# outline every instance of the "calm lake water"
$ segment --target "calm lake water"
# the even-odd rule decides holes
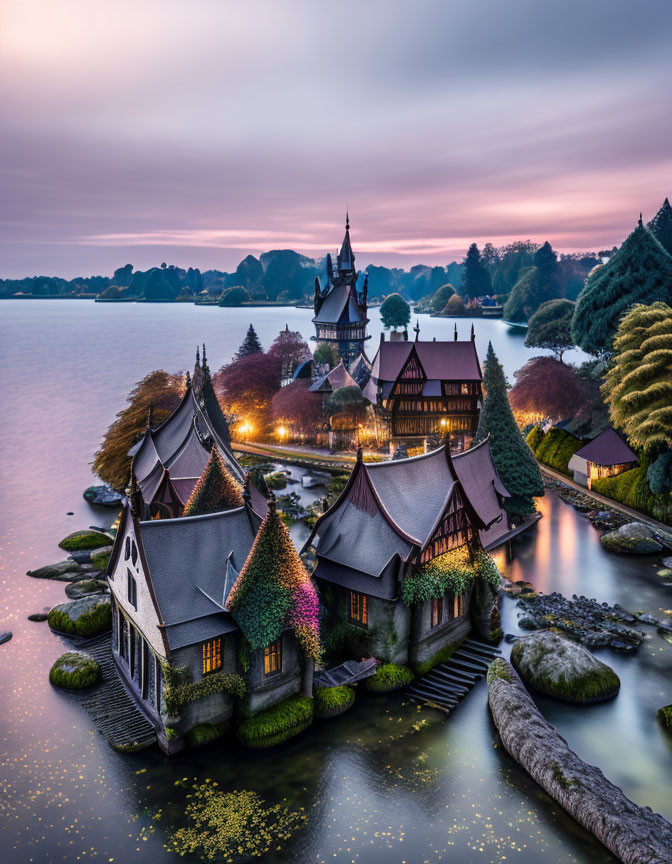
[[[311,312],[292,308],[244,310],[165,305],[114,305],[48,300],[0,303],[0,369],[3,395],[0,416],[0,587],[0,630],[13,630],[13,640],[0,647],[0,836],[2,861],[37,862],[179,860],[163,846],[173,829],[184,824],[189,782],[218,782],[218,790],[255,790],[269,805],[284,799],[292,809],[305,808],[307,826],[263,859],[269,862],[395,864],[421,862],[606,862],[615,860],[538,788],[499,747],[487,709],[485,685],[479,685],[447,721],[430,709],[417,709],[398,698],[360,695],[354,708],[343,717],[317,724],[292,743],[269,753],[243,753],[225,743],[186,752],[169,761],[156,750],[125,757],[112,751],[93,727],[75,695],[55,691],[48,683],[48,667],[65,648],[45,625],[26,621],[27,615],[64,600],[63,586],[26,578],[24,571],[60,558],[56,543],[75,527],[109,524],[109,513],[89,507],[80,495],[91,479],[88,461],[132,385],[153,368],[190,369],[195,345],[205,340],[212,369],[227,361],[239,345],[251,319],[266,347],[285,323],[309,337]],[[601,706],[574,708],[539,699],[540,708],[584,759],[597,765],[632,798],[672,818],[672,744],[655,720],[655,709],[672,701],[672,648],[650,627],[649,637],[635,656],[600,653],[617,671],[623,684],[618,698]],[[583,594],[659,615],[672,605],[672,589],[663,587],[655,573],[656,558],[624,559],[603,552],[595,528],[552,494],[540,504],[544,516],[535,529],[517,542],[507,575],[531,580],[540,590]],[[509,378],[531,353],[503,322],[476,320],[476,341],[482,357],[491,338]],[[452,333],[453,321],[420,316],[423,339]],[[505,631],[517,633],[515,601],[502,598]],[[466,338],[471,322],[462,319],[457,330]],[[373,322],[371,346],[378,340],[379,324]]]

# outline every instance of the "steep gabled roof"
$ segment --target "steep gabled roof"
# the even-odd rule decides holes
[[[338,283],[332,287],[323,302],[318,312],[312,320],[319,323],[363,323],[365,319],[360,312],[355,293],[354,287],[348,283]]]
[[[338,365],[328,372],[318,378],[310,387],[310,392],[332,392],[346,386],[358,386],[356,381],[352,377],[344,365],[342,360]]]
[[[203,515],[242,507],[244,503],[241,486],[234,479],[227,469],[217,447],[213,446],[208,462],[201,476],[197,482],[184,509],[184,516]]]
[[[638,461],[638,457],[616,431],[612,426],[607,429],[575,453],[574,455],[578,457],[599,465],[609,466],[610,465],[625,464]]]
[[[470,339],[465,341],[456,341],[452,340],[427,342],[419,341],[412,342],[404,341],[397,342],[385,341],[381,342],[372,367],[372,378],[384,381],[395,381],[399,375],[414,348],[427,378],[437,380],[482,380],[482,374],[474,341]]]
[[[508,530],[508,523],[498,497],[509,498],[510,494],[500,479],[492,458],[488,436],[476,445],[452,457],[453,467],[472,505],[485,527],[481,532],[481,540],[485,545]]]

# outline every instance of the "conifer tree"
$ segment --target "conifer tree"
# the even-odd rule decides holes
[[[522,271],[519,279],[512,289],[505,305],[504,316],[508,321],[526,321],[535,313],[542,303],[560,297],[560,270],[555,252],[547,241],[534,253],[533,266]]]
[[[464,262],[464,269],[462,277],[462,294],[468,299],[490,294],[492,289],[490,275],[488,271],[481,261],[480,254],[476,243],[472,243],[469,247]]]
[[[183,516],[191,516],[204,515],[232,509],[243,506],[243,499],[241,487],[227,469],[216,444],[212,449],[208,462],[205,468],[184,508]]]
[[[254,327],[250,323],[246,336],[235,357],[238,359],[257,353],[263,353],[263,349]]]
[[[637,303],[651,304],[657,301],[672,303],[672,259],[652,234],[644,228],[640,219],[638,225],[606,264],[593,270],[578,298],[572,324],[572,334],[575,343],[588,353],[596,355],[612,352],[612,343],[621,318],[629,307]]]
[[[227,607],[253,649],[263,649],[278,640],[286,627],[292,628],[306,657],[319,660],[321,651],[319,637],[319,603],[316,590],[296,550],[285,524],[276,511],[275,499],[271,496],[268,512],[260,527],[251,550],[232,588],[227,601]]]
[[[489,344],[484,367],[484,380],[486,395],[480,416],[475,441],[480,441],[489,435],[492,458],[502,481],[512,497],[504,500],[504,505],[508,512],[516,516],[527,515],[535,510],[533,496],[543,496],[544,490],[541,474],[535,458],[517,425],[508,400],[506,382],[502,366],[497,359],[491,343]]]
[[[621,321],[614,343],[614,361],[605,378],[602,393],[609,406],[612,422],[626,434],[631,445],[654,457],[672,448],[672,308],[664,303],[657,302],[650,305],[636,304]]]
[[[667,196],[659,211],[647,225],[648,229],[670,255],[672,255],[672,207]]]

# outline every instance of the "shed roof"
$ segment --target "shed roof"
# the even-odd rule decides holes
[[[613,427],[609,427],[603,432],[575,453],[574,455],[596,464],[606,466],[610,465],[625,464],[638,461],[638,457],[616,431]]]
[[[438,380],[482,380],[481,369],[474,341],[470,339],[465,341],[385,341],[381,342],[372,367],[372,377],[383,381],[394,381],[398,376],[414,348],[427,378]]]

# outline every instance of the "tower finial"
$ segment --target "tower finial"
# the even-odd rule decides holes
[[[186,373],[186,384],[187,388],[191,387],[191,378],[189,370],[187,370]]]
[[[206,352],[206,348],[205,343],[203,343],[202,348],[203,366],[206,367],[207,365]]]
[[[640,211],[639,219],[638,223],[639,227],[643,227],[643,225],[642,212]]]
[[[363,449],[361,443],[358,443],[356,459],[357,463],[361,463],[363,460]]]
[[[268,497],[268,510],[269,514],[276,514],[276,499],[273,491],[271,490]]]
[[[133,469],[132,467],[128,486],[125,491],[126,497],[129,507],[132,518],[139,518],[141,514],[142,504],[142,499]]]
[[[349,209],[346,205],[346,231],[349,230]]]
[[[419,323],[419,319],[416,318],[416,324],[414,328],[415,334],[415,339],[416,343],[419,339],[420,329]]]
[[[456,341],[458,340],[458,336],[457,325],[455,321],[454,330],[454,341]]]
[[[200,369],[200,351],[198,346],[197,345],[196,354],[196,367]]]

